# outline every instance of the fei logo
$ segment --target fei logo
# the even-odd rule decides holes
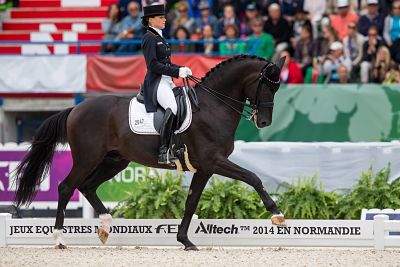
[[[18,165],[21,162],[17,161],[0,161],[0,192],[15,192],[16,190],[16,184],[15,182],[16,172],[15,170]],[[50,182],[49,173],[47,173],[43,182],[40,184],[39,191],[49,191],[50,187]]]

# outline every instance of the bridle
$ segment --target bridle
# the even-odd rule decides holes
[[[260,72],[256,79],[251,82],[250,85],[257,81],[259,81],[256,92],[255,100],[253,105],[248,97],[245,101],[240,101],[231,97],[221,93],[213,89],[202,84],[200,78],[193,76],[189,76],[184,79],[184,86],[188,88],[188,89],[192,89],[189,80],[194,82],[198,86],[211,95],[218,99],[237,113],[243,117],[248,120],[252,120],[254,116],[256,116],[260,108],[271,108],[275,105],[273,101],[261,101],[259,96],[263,85],[266,85],[274,91],[274,93],[279,89],[280,83],[280,77],[277,82],[270,79],[266,76],[266,71],[268,67],[277,66],[273,63],[268,63],[270,64],[266,64]],[[251,109],[251,111],[245,110],[243,112],[238,109],[229,103],[228,101],[243,105]]]

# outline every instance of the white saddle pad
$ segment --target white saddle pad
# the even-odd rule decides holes
[[[159,135],[154,126],[154,113],[147,113],[144,104],[137,101],[136,96],[130,101],[129,110],[129,122],[130,128],[135,134],[148,135]],[[187,93],[185,92],[186,103],[187,105],[187,110],[186,117],[180,128],[174,132],[177,133],[183,133],[190,126],[192,119],[192,114],[191,105]]]

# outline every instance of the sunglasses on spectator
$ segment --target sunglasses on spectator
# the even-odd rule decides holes
[[[353,25],[349,25],[348,28],[351,29],[355,29],[357,27]]]
[[[400,6],[393,6],[392,9],[400,9]]]
[[[130,8],[129,11],[138,11],[140,9],[136,8]]]
[[[184,12],[188,12],[188,9],[179,9],[178,11],[182,13]]]
[[[377,36],[377,33],[368,33],[369,36]]]

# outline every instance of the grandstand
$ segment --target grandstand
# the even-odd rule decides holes
[[[101,30],[101,23],[107,14],[107,6],[111,3],[117,2],[114,0],[92,1],[21,0],[18,8],[12,8],[7,17],[3,22],[3,30],[0,34],[0,40],[5,41],[16,42],[0,46],[0,54],[61,54],[90,53],[99,53],[100,44],[86,44],[81,46],[78,51],[77,45],[73,44],[68,45],[62,44],[51,44],[29,45],[29,42],[66,42],[89,41],[98,41],[102,40],[104,34]]]

